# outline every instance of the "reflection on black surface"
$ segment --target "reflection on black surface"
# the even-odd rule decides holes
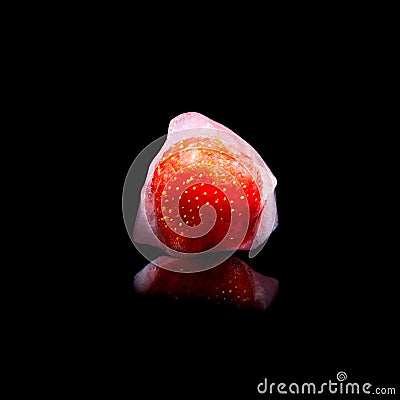
[[[161,298],[200,304],[207,303],[213,305],[219,305],[238,308],[265,310],[270,306],[276,295],[279,285],[277,280],[263,275],[255,271],[246,263],[237,257],[231,257],[216,267],[201,272],[189,273],[174,272],[169,269],[177,269],[184,261],[172,257],[163,256],[154,261],[158,264],[150,263],[135,275],[134,282],[135,291],[140,294]],[[165,266],[167,269],[158,266]]]

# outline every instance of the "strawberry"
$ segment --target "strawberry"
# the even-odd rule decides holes
[[[155,168],[150,187],[149,200],[154,206],[156,221],[156,231],[159,239],[169,247],[182,252],[195,253],[211,249],[222,242],[228,233],[229,238],[219,250],[228,250],[233,247],[240,248],[241,244],[249,240],[254,235],[262,208],[259,186],[260,182],[259,174],[253,167],[248,155],[234,152],[216,137],[186,138],[175,143],[165,152]],[[208,232],[200,234],[193,234],[193,228],[200,228],[201,222],[210,227]],[[212,206],[216,212],[214,217],[209,213],[204,217],[208,207],[202,208],[204,206]]]
[[[168,296],[168,297],[179,300],[199,300],[219,304],[225,304],[241,308],[253,308],[265,310],[275,297],[278,287],[278,283],[275,279],[264,276],[254,271],[244,262],[236,257],[231,257],[215,268],[204,271],[192,273],[180,273],[158,267],[154,263],[149,264],[135,276],[134,286],[138,293]],[[171,263],[177,263],[181,261],[170,257],[161,257],[155,261],[159,265],[167,266]]]
[[[274,192],[277,183],[276,179],[260,155],[244,140],[228,128],[198,113],[188,112],[177,116],[170,121],[166,140],[158,153],[150,163],[148,173],[140,194],[140,202],[133,231],[133,240],[135,244],[145,244],[150,249],[146,256],[149,260],[153,259],[151,249],[160,248],[171,256],[179,257],[184,253],[214,253],[223,251],[250,250],[249,256],[253,257],[260,251],[277,224],[277,213]]]

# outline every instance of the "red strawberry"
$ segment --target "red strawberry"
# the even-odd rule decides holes
[[[193,253],[203,251],[212,248],[222,241],[230,228],[230,237],[242,237],[237,247],[245,240],[253,233],[261,209],[260,202],[260,192],[251,171],[242,163],[238,163],[227,148],[217,138],[205,138],[201,139],[186,139],[174,145],[165,154],[162,160],[156,167],[151,184],[151,189],[154,200],[159,238],[169,247],[176,250]],[[200,209],[204,205],[210,205],[216,210],[216,219],[211,230],[207,233],[199,237],[191,237],[190,228],[198,226],[203,215]],[[230,241],[225,248],[230,247]]]
[[[276,225],[276,210],[274,193],[276,179],[258,153],[247,143],[228,128],[198,113],[184,113],[171,120],[166,140],[160,151],[150,164],[147,177],[143,186],[133,234],[134,241],[165,250],[170,255],[180,258],[180,253],[196,253],[244,250],[250,250],[250,257],[254,256],[266,241]],[[151,254],[147,258],[152,259]]]
[[[239,307],[247,307],[265,310],[273,300],[278,290],[278,283],[275,279],[264,276],[252,270],[247,264],[236,257],[231,257],[220,265],[209,270],[193,273],[182,273],[164,269],[150,263],[135,276],[134,286],[138,293],[162,295],[181,300],[194,299],[220,304],[227,304]],[[157,264],[170,267],[171,262],[179,264],[180,260],[169,257],[161,257],[156,260]]]

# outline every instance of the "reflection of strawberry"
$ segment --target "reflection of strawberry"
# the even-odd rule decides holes
[[[156,166],[151,185],[150,201],[154,204],[159,238],[170,248],[185,252],[200,252],[211,248],[222,241],[231,225],[230,235],[240,237],[245,234],[244,242],[251,238],[256,228],[261,208],[260,192],[258,188],[259,173],[252,167],[252,163],[246,154],[233,153],[216,138],[184,139],[183,140],[175,144],[165,153],[160,163]],[[215,208],[216,214],[216,221],[214,227],[207,233],[196,238],[190,237],[189,228],[199,226],[202,213],[200,209],[203,205],[209,205]]]
[[[278,283],[275,279],[264,276],[252,270],[247,264],[236,257],[232,257],[216,267],[205,271],[193,273],[183,273],[167,270],[150,263],[136,275],[134,284],[136,291],[140,293],[164,295],[176,299],[194,299],[213,302],[219,304],[227,304],[239,307],[247,307],[261,309],[266,309],[274,298],[278,288]],[[171,257],[160,257],[156,262],[160,265],[166,265],[170,263],[179,263],[180,261]]]

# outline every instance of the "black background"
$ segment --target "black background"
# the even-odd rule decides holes
[[[180,393],[190,399],[195,394],[228,396],[243,392],[246,399],[256,395],[256,385],[265,377],[274,382],[320,382],[334,380],[338,371],[345,371],[350,382],[370,382],[377,386],[394,386],[393,354],[395,347],[395,321],[398,313],[393,253],[395,238],[392,233],[391,194],[395,164],[393,139],[386,121],[391,109],[384,75],[369,64],[369,56],[339,52],[339,56],[292,49],[289,57],[255,61],[245,69],[216,57],[186,58],[166,69],[162,56],[158,63],[142,61],[133,62],[119,52],[105,82],[95,86],[94,93],[99,105],[93,112],[96,128],[89,141],[91,164],[85,185],[90,185],[99,204],[90,215],[94,222],[87,235],[89,256],[85,264],[90,277],[86,288],[87,306],[82,320],[90,329],[81,333],[91,351],[87,353],[88,369],[93,372],[96,386],[134,394],[144,389],[151,395]],[[179,113],[197,111],[235,131],[258,151],[278,179],[276,190],[279,224],[262,251],[255,259],[247,260],[247,253],[239,254],[255,270],[279,280],[280,287],[276,300],[267,312],[237,311],[157,302],[137,297],[132,290],[133,276],[148,263],[132,244],[125,229],[121,206],[124,180],[131,163],[144,147],[167,132],[169,121]],[[83,207],[88,211],[93,205],[91,197]]]

